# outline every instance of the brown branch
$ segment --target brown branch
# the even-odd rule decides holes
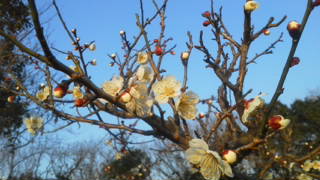
[[[300,39],[305,27],[311,13],[313,9],[312,0],[308,0],[308,2],[300,28],[300,33],[298,37],[297,38],[292,40],[292,45],[284,67],[279,81],[270,103],[268,105],[266,114],[263,120],[263,123],[260,130],[260,135],[261,137],[265,136],[265,135],[267,131],[267,126],[264,125],[267,123],[268,119],[271,114],[276,103],[279,97],[283,92],[283,86],[290,69],[292,60],[298,46]]]

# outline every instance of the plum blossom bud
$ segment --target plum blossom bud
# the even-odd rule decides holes
[[[246,3],[244,7],[245,11],[250,12],[251,12],[257,9],[258,7],[259,9],[259,4],[255,1],[252,0],[247,2]]]
[[[76,41],[78,41],[79,43],[80,39],[79,36],[78,38],[77,36]]]
[[[74,34],[76,34],[77,30],[76,29],[72,29],[71,32]]]
[[[290,120],[288,119],[284,119],[284,117],[280,115],[276,115],[272,117],[271,117],[268,122],[269,126],[273,129],[276,130],[280,130],[286,128],[290,122]]]
[[[237,159],[237,153],[236,155],[235,151],[231,150],[227,150],[223,152],[223,158],[230,164],[234,163]]]
[[[88,48],[89,48],[90,51],[95,51],[96,49],[96,44],[95,43],[91,43]]]
[[[206,12],[202,13],[202,16],[206,18],[209,18],[211,15],[212,14],[208,11],[204,11]]]
[[[81,99],[76,99],[74,102],[74,103],[76,107],[84,107],[85,105],[88,101],[88,100],[84,98],[79,98]]]
[[[201,118],[201,119],[205,117],[205,114],[203,113],[199,113],[199,118]]]
[[[210,21],[204,21],[202,25],[205,27],[209,26],[211,23]]]
[[[290,35],[293,39],[297,39],[301,33],[300,31],[301,25],[300,23],[299,25],[299,23],[295,21],[292,21],[288,24],[287,29]]]
[[[64,90],[66,89],[60,86],[57,86],[54,90],[53,95],[58,98],[61,98],[65,96],[67,92],[68,91]]]
[[[313,3],[314,8],[315,7],[320,5],[320,0],[315,0]]]
[[[16,96],[9,96],[7,99],[8,102],[10,103],[14,103]]]
[[[290,67],[292,67],[299,64],[300,62],[300,61],[299,57],[293,57],[291,62]]]
[[[40,85],[40,88],[44,88],[45,86],[44,82],[43,84],[42,82]]]
[[[114,52],[112,55],[111,53],[111,58],[114,59],[116,58],[116,54]]]
[[[90,63],[91,65],[96,66],[97,64],[96,59],[93,59]]]
[[[157,56],[160,56],[164,54],[162,53],[164,53],[162,48],[160,47],[162,46],[156,46],[156,48],[154,52]]]
[[[265,29],[263,32],[263,34],[267,36],[271,34],[270,30],[269,29]]]
[[[118,33],[122,36],[125,35],[125,31],[123,30],[122,30]]]
[[[121,93],[120,100],[122,103],[129,103],[127,102],[131,101],[132,97],[130,94],[131,93],[125,92],[122,94]]]
[[[181,59],[185,61],[189,59],[189,54],[190,56],[189,52],[183,52],[181,55]]]

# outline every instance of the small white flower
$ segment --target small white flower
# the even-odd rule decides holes
[[[176,104],[176,108],[180,116],[187,120],[195,119],[198,111],[196,106],[199,102],[199,98],[198,95],[191,91],[186,92],[188,93],[183,93],[180,98],[177,102]]]
[[[151,111],[151,108],[153,104],[153,100],[148,94],[148,88],[146,83],[134,83],[136,84],[132,84],[128,93],[129,95],[130,93],[131,97],[130,101],[127,102],[126,105],[127,108],[130,112],[135,113],[139,116],[142,117],[150,115]]]
[[[140,64],[146,64],[147,63],[149,59],[149,55],[145,52],[139,52],[137,56],[137,62]]]
[[[73,95],[75,99],[82,99],[84,96],[82,92],[81,93],[81,89],[80,86],[75,86],[73,90]]]
[[[312,180],[314,179],[310,176],[306,174],[302,174],[304,173],[300,174],[297,178],[299,180]]]
[[[111,53],[111,58],[114,59],[116,58],[116,54],[114,52],[112,55]]]
[[[91,43],[88,48],[90,51],[95,51],[96,49],[96,44],[95,43]]]
[[[26,119],[25,118],[24,122],[27,128],[28,132],[29,132],[33,135],[35,135],[37,132],[38,131],[43,127],[43,119],[40,117],[31,117]]]
[[[48,97],[50,93],[49,87],[48,86],[44,86],[44,88],[36,94],[37,99],[39,99],[41,101],[45,101]]]
[[[120,91],[122,89],[124,80],[123,79],[121,76],[114,76],[111,81],[108,81],[103,84],[103,90],[108,94],[112,96],[116,96]]]
[[[264,105],[264,100],[260,97],[265,96],[265,94],[262,94],[257,96],[253,99],[251,99],[247,101],[246,100],[244,104],[245,106],[244,112],[242,116],[242,121],[243,123],[247,123],[248,122],[248,118],[252,112],[253,112],[258,108]]]
[[[140,65],[140,66],[135,74],[135,78],[136,77],[138,81],[142,82],[146,82],[147,83],[152,81],[154,76],[154,71],[147,65]]]
[[[155,95],[155,99],[158,103],[163,104],[168,102],[169,98],[174,98],[180,95],[181,84],[179,81],[178,82],[174,76],[167,76],[153,85],[152,89]]]
[[[312,169],[314,165],[312,161],[310,160],[306,160],[303,165],[302,169],[306,172],[308,172]]]
[[[209,150],[207,143],[200,139],[192,139],[189,143],[189,149],[187,149],[185,154],[187,159],[190,163],[200,167],[200,172],[206,180],[219,180],[221,175],[226,175],[230,177],[234,177],[233,176],[232,170],[230,166],[226,161],[222,160],[220,156],[217,152]]]
[[[320,171],[320,160],[316,160],[314,161],[313,162],[313,169]]]
[[[244,9],[247,11],[251,12],[252,11],[257,10],[255,9],[259,8],[259,4],[255,1],[251,0],[251,1],[246,2]]]

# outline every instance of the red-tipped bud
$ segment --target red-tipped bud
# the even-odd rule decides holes
[[[207,26],[211,24],[211,22],[209,21],[204,21],[203,24],[203,26],[207,27]]]
[[[280,115],[276,115],[272,117],[271,117],[268,122],[269,126],[274,130],[280,130],[285,128],[290,122],[290,120],[288,119],[284,119],[284,117]]]
[[[200,113],[199,116],[200,120],[201,119],[205,117],[205,114],[204,113]]]
[[[76,99],[74,102],[75,106],[78,107],[84,107],[87,102],[87,99],[83,98],[79,98],[81,99]]]
[[[16,96],[9,96],[7,99],[8,102],[10,103],[14,103],[14,102],[16,98]]]
[[[299,57],[293,57],[291,62],[290,67],[292,67],[299,64],[300,62],[300,61]]]
[[[155,40],[152,42],[157,43],[160,41],[158,39],[153,39]]]
[[[62,86],[58,85],[54,90],[53,95],[58,98],[62,98],[66,95],[67,91],[67,88],[66,88]]]
[[[154,52],[157,56],[159,56],[163,55],[163,48],[162,50],[161,46],[156,46],[156,48]]]
[[[206,12],[202,13],[202,16],[206,18],[209,18],[211,15],[212,14],[208,11],[204,11]]]
[[[271,34],[270,30],[269,29],[265,29],[263,32],[263,34],[267,36]]]
[[[299,23],[295,21],[292,21],[288,24],[287,29],[290,35],[293,39],[297,39],[299,36],[301,32],[300,33],[301,24],[299,24]]]
[[[320,5],[320,0],[315,0],[313,3],[314,8],[315,7]]]
[[[175,55],[177,53],[175,51],[171,51],[170,53],[171,55]]]
[[[236,163],[237,157],[237,153],[236,155],[235,151],[231,150],[225,150],[223,153],[223,158],[230,164],[234,163],[235,161]]]

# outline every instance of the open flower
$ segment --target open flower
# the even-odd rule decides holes
[[[221,175],[226,175],[230,177],[234,177],[233,176],[232,170],[230,166],[226,161],[222,160],[220,156],[217,152],[209,150],[207,143],[200,139],[192,139],[189,143],[189,149],[186,150],[186,157],[189,162],[194,165],[200,167],[200,172],[206,180],[217,180],[219,179]]]
[[[145,52],[139,52],[137,55],[137,62],[140,64],[146,64],[147,63],[149,59],[149,55]]]
[[[118,76],[114,76],[111,81],[108,81],[103,84],[103,90],[108,94],[112,96],[116,96],[119,93],[123,86],[123,81],[124,81],[122,77]]]
[[[155,95],[155,99],[158,103],[163,104],[168,102],[169,98],[172,98],[176,97],[180,94],[181,84],[179,81],[178,82],[174,76],[167,76],[153,85],[152,89]]]
[[[37,99],[39,99],[41,101],[45,101],[48,97],[50,93],[49,87],[47,86],[46,85],[43,89],[36,94]]]
[[[309,172],[313,167],[314,164],[313,163],[311,160],[306,160],[303,165],[302,168],[305,172]]]
[[[151,108],[153,104],[153,100],[148,94],[148,88],[146,83],[134,83],[136,84],[132,84],[128,92],[124,92],[131,96],[130,101],[126,102],[126,106],[129,111],[136,114],[141,117],[148,116],[151,112]]]
[[[196,118],[197,113],[197,109],[196,105],[199,103],[199,99],[198,95],[191,91],[182,94],[179,100],[178,100],[176,104],[176,108],[180,116],[184,118],[185,119],[190,120]]]
[[[301,175],[297,176],[297,180],[312,180],[314,179],[310,176],[306,174],[302,174],[304,173],[300,174]]]
[[[264,104],[264,100],[260,97],[265,95],[263,94],[257,96],[253,99],[251,99],[249,100],[244,102],[245,107],[244,112],[242,116],[242,121],[243,123],[247,123],[248,119],[248,118],[252,112],[253,112],[258,108],[263,106]]]
[[[313,169],[318,170],[320,171],[320,160],[314,160],[313,163]]]
[[[28,132],[29,132],[33,135],[35,135],[37,132],[38,131],[43,127],[43,119],[40,117],[32,117],[25,119],[25,121],[24,122],[27,128]]]
[[[269,120],[268,123],[271,128],[275,130],[280,130],[286,128],[290,122],[290,120],[289,119],[285,119],[283,116],[279,115],[274,115],[276,116],[272,116]]]
[[[143,82],[151,82],[154,76],[154,71],[147,65],[140,65],[140,66],[137,71],[135,75],[138,81]]]
[[[73,90],[73,95],[75,99],[82,99],[84,96],[82,92],[81,93],[81,89],[80,86],[75,86]]]
[[[250,12],[256,10],[258,7],[259,9],[259,4],[255,1],[251,0],[251,1],[246,2],[245,7],[244,5],[245,10]]]

